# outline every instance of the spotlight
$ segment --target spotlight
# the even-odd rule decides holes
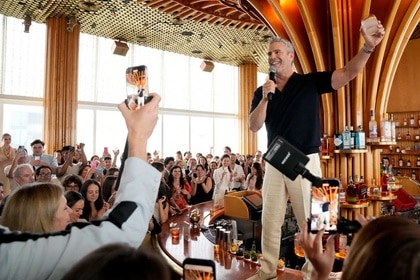
[[[25,33],[29,33],[29,31],[31,24],[32,20],[30,15],[29,14],[25,14],[27,15],[25,16],[23,24],[24,24],[24,31]]]
[[[126,55],[129,49],[128,44],[120,41],[115,41],[112,48],[113,54],[124,56]]]

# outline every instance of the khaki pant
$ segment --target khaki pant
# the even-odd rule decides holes
[[[263,258],[261,261],[261,268],[259,273],[260,279],[268,279],[276,274],[277,264],[279,257],[281,238],[281,228],[284,222],[288,198],[290,198],[295,216],[300,228],[303,221],[306,221],[310,214],[310,189],[312,184],[306,179],[299,175],[293,182],[267,162],[262,191],[263,199],[262,228],[262,250]],[[316,154],[309,155],[310,160],[305,167],[315,176],[321,176],[321,169],[319,155]],[[309,279],[311,266],[308,260],[302,268],[304,279]]]

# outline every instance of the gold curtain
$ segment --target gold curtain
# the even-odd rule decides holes
[[[77,89],[79,40],[80,30],[79,24],[74,28],[72,32],[67,31],[67,18],[49,18],[46,22],[47,33],[46,46],[45,88],[44,97],[44,141],[46,144],[46,153],[51,154],[54,150],[59,149],[64,145],[74,145],[76,138]]]
[[[239,84],[238,91],[239,89],[239,114],[241,137],[240,149],[242,154],[254,154],[257,149],[257,134],[253,132],[249,129],[248,122],[248,116],[253,94],[257,86],[257,65],[253,64],[243,64],[239,66],[239,72],[238,76]]]

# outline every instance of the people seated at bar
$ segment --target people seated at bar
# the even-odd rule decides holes
[[[213,195],[214,183],[213,179],[209,176],[204,167],[200,163],[196,168],[196,175],[198,176],[193,176],[191,181],[192,189],[190,203],[192,205],[212,200]]]
[[[248,174],[246,180],[245,185],[245,189],[255,191],[255,190],[260,191],[262,190],[263,180],[263,176],[264,176],[262,168],[260,163],[258,162],[253,162],[251,168],[251,173]]]
[[[65,197],[67,201],[67,205],[72,211],[69,216],[70,216],[70,223],[81,222],[87,222],[87,220],[82,218],[81,217],[81,216],[83,212],[85,201],[84,197],[78,192],[76,191],[71,190],[65,192]]]
[[[167,183],[169,187],[170,187],[172,191],[172,195],[171,199],[176,205],[176,209],[179,211],[185,209],[191,198],[191,187],[187,180],[184,179],[181,168],[178,166],[173,166],[169,174]]]

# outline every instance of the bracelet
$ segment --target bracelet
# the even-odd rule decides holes
[[[374,52],[375,48],[376,47],[370,48],[368,48],[365,43],[362,48],[363,52],[370,54]]]

